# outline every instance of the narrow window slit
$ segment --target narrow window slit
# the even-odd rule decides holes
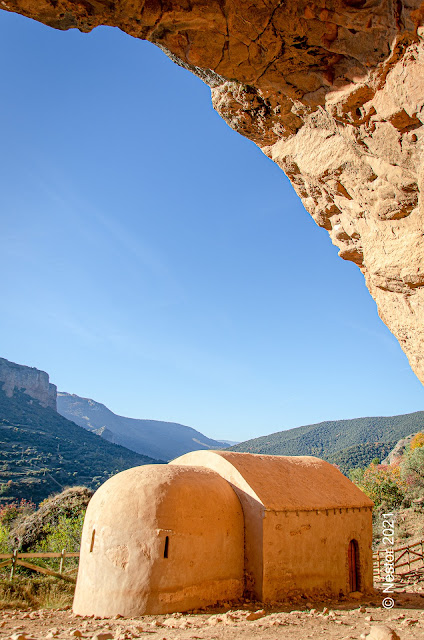
[[[164,558],[168,558],[169,544],[169,536],[166,536],[165,540],[164,551]]]
[[[349,587],[351,592],[356,592],[361,590],[360,560],[359,553],[359,545],[356,539],[352,539],[349,544],[348,555],[349,577]]]
[[[95,537],[95,529],[93,529],[91,539],[90,549],[90,553],[93,552]]]

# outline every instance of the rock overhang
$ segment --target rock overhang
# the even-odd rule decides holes
[[[5,10],[15,11],[58,29],[78,28],[86,33],[99,25],[116,26],[134,37],[146,39],[161,47],[173,60],[200,76],[211,87],[213,106],[233,129],[253,140],[287,175],[316,223],[328,231],[342,258],[354,262],[361,270],[382,319],[397,338],[418,377],[424,381],[424,262],[422,184],[422,148],[424,113],[424,55],[423,30],[424,12],[419,1],[328,0],[324,3],[298,2],[225,0],[174,1],[164,4],[156,0],[136,3],[58,0],[9,0],[2,5]]]

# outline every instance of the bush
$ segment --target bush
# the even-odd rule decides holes
[[[15,547],[23,551],[38,550],[47,536],[52,536],[57,530],[56,543],[59,538],[66,540],[66,530],[73,540],[76,531],[82,524],[82,519],[93,492],[85,487],[71,487],[42,501],[37,511],[22,519],[11,530],[10,537]],[[61,545],[58,551],[64,548],[69,549],[68,543]]]
[[[42,553],[51,552],[60,553],[63,549],[70,553],[79,551],[82,529],[86,508],[92,492],[83,487],[72,487],[43,501],[38,510],[34,512],[34,505],[24,500],[8,504],[0,509],[0,553],[10,553],[15,549]],[[29,560],[33,564],[47,566],[55,571],[59,569],[60,559],[49,559],[46,564],[45,558]],[[66,562],[66,571],[77,569],[78,558],[68,558]],[[24,568],[18,566],[17,573],[33,578],[33,574]],[[0,568],[0,576],[6,577],[11,567]]]
[[[8,542],[9,531],[7,527],[4,525],[0,523],[0,553],[11,553],[10,548]]]
[[[23,499],[18,502],[12,502],[2,506],[0,506],[0,524],[7,526],[9,526],[16,521],[19,517],[26,516],[34,512],[35,508],[35,504],[33,502]]]
[[[365,468],[359,467],[352,469],[349,472],[349,478],[351,481],[362,489],[363,479],[365,471]]]
[[[402,476],[406,484],[413,489],[424,489],[424,447],[413,447],[411,446],[409,450],[405,455],[402,461]]]
[[[384,503],[389,508],[400,506],[405,497],[406,490],[407,486],[401,475],[401,470],[399,465],[384,465],[372,463],[365,470],[361,469],[357,469],[351,474],[351,478],[374,502],[376,506]]]
[[[43,531],[44,539],[37,545],[36,550],[42,552],[60,552],[64,549],[69,552],[75,552],[79,551],[83,523],[85,512],[81,512],[77,517],[70,518],[63,515],[59,517],[58,521],[55,525],[49,524],[45,526]]]
[[[415,449],[424,447],[424,432],[419,432],[412,438],[409,449],[410,451],[414,451]]]
[[[39,552],[53,552],[60,553],[63,549],[67,552],[78,552],[80,547],[80,543],[85,510],[75,517],[68,517],[64,515],[59,516],[56,524],[46,524],[42,532],[42,538],[33,550]],[[66,560],[66,570],[76,569],[78,565],[78,558],[70,558]],[[49,565],[52,569],[58,571],[60,562],[60,559],[51,559]],[[35,565],[38,561],[33,561]]]

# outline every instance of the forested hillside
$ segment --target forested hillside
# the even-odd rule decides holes
[[[353,468],[366,466],[375,458],[384,458],[400,438],[424,429],[424,412],[416,412],[410,414],[388,417],[367,417],[348,420],[330,421],[300,427],[275,433],[247,441],[231,447],[232,450],[237,451],[275,455],[313,455],[338,464],[344,473]]]
[[[81,484],[95,489],[111,475],[130,467],[159,462],[156,460],[136,453],[118,445],[112,444],[68,420],[49,407],[42,407],[39,402],[16,388],[12,397],[8,397],[0,388],[0,502],[8,502],[17,499],[24,498],[38,503],[55,491],[60,491],[66,486]]]

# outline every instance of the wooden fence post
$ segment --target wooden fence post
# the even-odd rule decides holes
[[[61,558],[60,562],[59,573],[62,574],[63,572],[64,565],[66,554],[66,553],[65,549],[62,549],[61,554]]]
[[[18,552],[16,548],[13,552],[13,556],[11,560],[11,566],[10,577],[10,581],[12,581],[14,576],[15,571],[15,567],[17,558],[17,554]]]

